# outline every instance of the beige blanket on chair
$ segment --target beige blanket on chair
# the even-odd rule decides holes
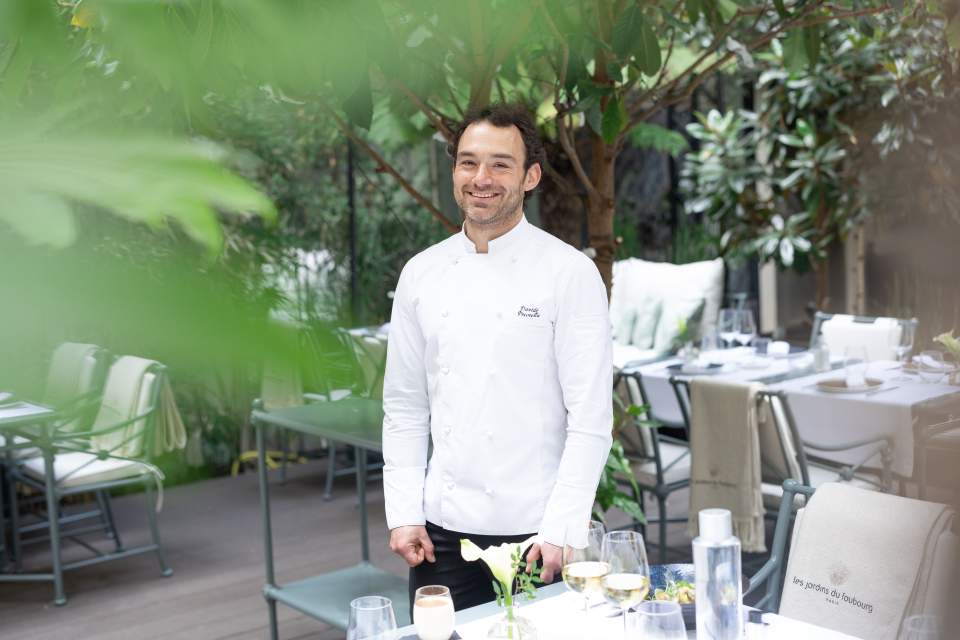
[[[824,483],[816,492],[805,509],[798,513],[783,590],[780,613],[788,617],[818,624],[838,631],[873,640],[895,640],[905,617],[914,614],[936,612],[935,602],[943,596],[941,565],[948,564],[956,550],[956,537],[949,532],[954,513],[944,505],[869,491],[838,483]]]
[[[727,508],[732,514],[734,533],[741,541],[743,552],[765,552],[760,458],[757,422],[756,395],[763,385],[752,383],[732,382],[707,378],[694,378],[691,382],[691,421],[690,438],[692,459],[688,532],[692,537],[698,533],[698,511],[708,508]]]

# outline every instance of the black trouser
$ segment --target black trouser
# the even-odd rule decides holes
[[[443,585],[450,589],[455,609],[460,610],[495,600],[496,596],[492,586],[493,577],[482,560],[468,562],[462,559],[460,540],[466,537],[482,549],[492,545],[521,542],[535,534],[504,536],[469,534],[447,530],[428,522],[425,527],[434,547],[436,562],[432,563],[426,560],[419,565],[410,569],[409,590],[411,621],[414,593],[419,587],[430,585]]]

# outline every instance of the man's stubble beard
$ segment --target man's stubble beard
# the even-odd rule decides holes
[[[503,202],[496,212],[493,216],[485,219],[478,219],[473,217],[462,203],[469,197],[461,193],[461,197],[457,200],[457,204],[465,220],[469,221],[473,225],[480,227],[484,227],[493,228],[504,225],[514,219],[517,214],[522,212],[522,207],[525,193],[522,189],[522,183],[516,191],[511,191],[505,194]]]

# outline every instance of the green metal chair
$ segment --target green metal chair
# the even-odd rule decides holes
[[[786,569],[787,543],[795,510],[793,506],[798,495],[808,498],[814,494],[815,488],[801,484],[795,480],[790,479],[783,482],[781,489],[783,498],[780,502],[776,522],[774,536],[769,559],[748,581],[748,586],[743,595],[745,599],[762,588],[764,595],[752,605],[756,608],[776,613],[779,609],[779,603],[783,575]]]
[[[65,416],[70,415],[73,419],[63,425],[64,430],[79,431],[89,427],[93,420],[99,398],[102,392],[110,359],[108,351],[94,344],[67,342],[58,346],[53,352],[44,390],[40,403],[56,410]],[[6,451],[7,464],[12,467],[16,461],[41,456],[40,450],[30,444],[30,438],[23,436],[16,436],[10,439],[10,446]],[[103,527],[111,537],[116,533],[107,495],[103,492],[96,492],[98,507],[84,514],[83,518],[101,517]],[[6,502],[10,511],[10,523],[16,522],[23,506],[29,506],[36,498],[23,500],[17,494],[14,483],[6,478]],[[20,534],[46,529],[47,525],[45,521],[35,524],[21,525],[18,530]],[[12,550],[16,571],[21,565],[20,547],[15,544]],[[7,444],[0,435],[0,449]],[[44,501],[41,494],[39,501]]]
[[[142,553],[155,552],[164,576],[173,574],[166,564],[160,543],[156,514],[162,499],[162,472],[150,462],[156,450],[158,405],[167,369],[159,363],[132,356],[121,356],[110,368],[97,415],[89,429],[80,431],[73,430],[74,415],[68,414],[36,439],[43,452],[42,457],[22,461],[13,474],[15,480],[45,493],[47,505],[47,523],[52,552],[55,603],[62,606],[66,601],[63,584],[63,571],[123,558]],[[114,536],[114,552],[102,552],[76,537],[92,531],[90,527],[72,527],[79,519],[60,515],[59,502],[63,497],[90,492],[109,492],[113,488],[140,485],[144,491],[152,543],[133,548],[125,548],[118,534]],[[63,538],[74,540],[94,553],[93,557],[66,564],[61,563],[60,546]],[[20,530],[13,526],[15,544],[19,543]],[[153,493],[155,486],[160,494],[156,502]]]
[[[686,518],[668,518],[667,499],[671,493],[689,486],[690,476],[690,451],[688,442],[660,433],[660,420],[644,416],[633,416],[631,422],[634,430],[620,429],[618,436],[630,461],[635,480],[640,491],[635,498],[644,509],[645,503],[645,493],[651,493],[658,502],[659,559],[661,563],[667,563],[667,525],[672,522],[686,522]],[[625,391],[630,404],[646,407],[650,406],[645,395],[640,372],[636,370],[621,370],[616,372],[614,379],[614,390],[621,389]],[[640,525],[641,532],[646,536],[646,525]],[[678,425],[685,429],[687,425]]]

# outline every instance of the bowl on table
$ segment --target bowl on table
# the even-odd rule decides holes
[[[650,590],[648,599],[655,599],[656,589],[666,589],[670,582],[676,582],[685,581],[695,586],[695,569],[693,563],[676,563],[673,564],[650,565]],[[688,631],[696,629],[696,602],[688,604],[680,604],[681,611],[685,626]],[[745,592],[749,582],[747,576],[741,576],[742,588]]]

